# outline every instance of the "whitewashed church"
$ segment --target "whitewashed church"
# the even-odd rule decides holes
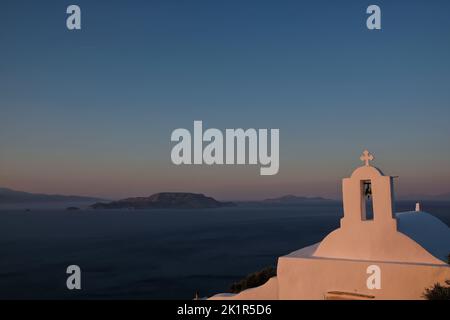
[[[393,183],[394,177],[385,175],[378,169],[370,164],[374,157],[366,150],[361,157],[364,165],[356,169],[349,178],[343,179],[343,202],[344,216],[341,220],[340,227],[329,234],[320,242],[278,258],[277,276],[272,278],[262,286],[246,290],[238,294],[217,294],[210,299],[362,299],[423,299],[424,290],[438,282],[444,284],[450,277],[450,266],[446,263],[450,252],[450,229],[437,218],[421,210],[418,204],[415,211],[395,213]],[[366,214],[366,198],[367,190],[371,192],[373,207],[373,217]]]

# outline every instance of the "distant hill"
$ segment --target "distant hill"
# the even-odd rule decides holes
[[[307,197],[291,195],[287,195],[276,198],[271,198],[259,201],[243,201],[238,203],[239,205],[246,206],[292,206],[306,204],[330,203],[337,201],[320,197]]]
[[[212,208],[236,206],[231,202],[220,202],[211,197],[208,197],[202,194],[174,192],[164,192],[155,194],[148,197],[137,197],[124,199],[107,203],[101,202],[93,204],[90,208],[97,209],[164,209],[168,208],[173,209],[189,209]]]
[[[283,205],[298,204],[302,204],[306,202],[315,202],[332,201],[332,200],[320,197],[306,197],[291,195],[286,195],[281,197],[268,199],[263,200],[262,202],[268,204],[279,204]]]
[[[65,203],[72,202],[93,202],[103,200],[98,198],[80,196],[70,195],[41,194],[35,193],[31,193],[4,188],[0,188],[0,204],[19,204],[40,203],[44,203],[53,202],[51,203],[61,202]]]
[[[445,194],[433,195],[426,195],[422,194],[422,195],[419,194],[407,195],[400,197],[399,196],[399,200],[405,200],[424,201],[450,201],[450,193],[443,193]]]

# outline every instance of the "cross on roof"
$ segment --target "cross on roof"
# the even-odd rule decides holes
[[[374,156],[367,150],[365,150],[360,158],[361,161],[365,162],[365,166],[370,166],[369,160],[370,161],[374,160]]]

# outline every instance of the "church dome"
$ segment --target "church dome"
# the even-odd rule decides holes
[[[425,212],[410,211],[412,212],[406,212],[396,213],[398,231],[406,235],[420,245],[435,257],[443,261],[447,261],[450,250],[450,228],[440,220],[432,215]]]

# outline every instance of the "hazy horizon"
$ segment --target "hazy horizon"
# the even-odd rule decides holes
[[[342,201],[342,195],[340,194],[334,197],[323,196],[315,194],[305,194],[287,193],[279,194],[275,193],[264,197],[259,197],[249,198],[244,196],[237,198],[222,198],[219,196],[214,195],[207,192],[200,192],[202,191],[195,192],[188,190],[161,190],[156,192],[148,193],[143,192],[138,194],[128,195],[117,197],[105,197],[87,194],[68,194],[53,192],[48,193],[36,191],[18,190],[3,186],[0,186],[0,189],[7,189],[12,191],[23,192],[33,194],[38,194],[50,196],[65,196],[69,197],[72,196],[77,197],[94,198],[107,201],[114,201],[128,198],[139,197],[145,197],[150,196],[156,193],[162,193],[166,192],[171,193],[175,193],[179,192],[184,193],[200,193],[206,196],[211,196],[217,200],[224,201],[258,201],[283,197],[286,196],[292,196],[312,198],[317,197],[321,197],[325,199],[338,201]],[[419,193],[397,194],[395,199],[400,201],[407,200],[414,200],[418,201],[425,200],[432,200],[433,197],[442,197],[450,195],[450,193],[444,192],[445,193],[432,194],[423,192],[425,193]],[[420,199],[421,197],[425,197],[425,199]]]
[[[222,200],[245,200],[270,198],[288,194],[340,198],[341,180],[361,164],[358,157],[365,148],[375,155],[374,164],[386,174],[398,176],[396,190],[398,195],[450,193],[450,125],[450,41],[450,1],[376,1],[382,10],[382,31],[368,31],[365,24],[368,1],[348,0],[344,4],[331,1],[237,1],[215,2],[146,1],[93,3],[85,0],[76,1],[82,11],[82,31],[68,31],[65,25],[67,1],[17,1],[6,2],[0,14],[0,38],[2,45],[0,64],[0,185],[27,192],[94,196],[109,199],[148,195],[163,191],[175,191],[203,193]],[[178,127],[192,130],[194,120],[202,120],[205,128],[280,128],[280,169],[276,176],[260,176],[258,166],[174,166],[171,161],[171,132]]]

